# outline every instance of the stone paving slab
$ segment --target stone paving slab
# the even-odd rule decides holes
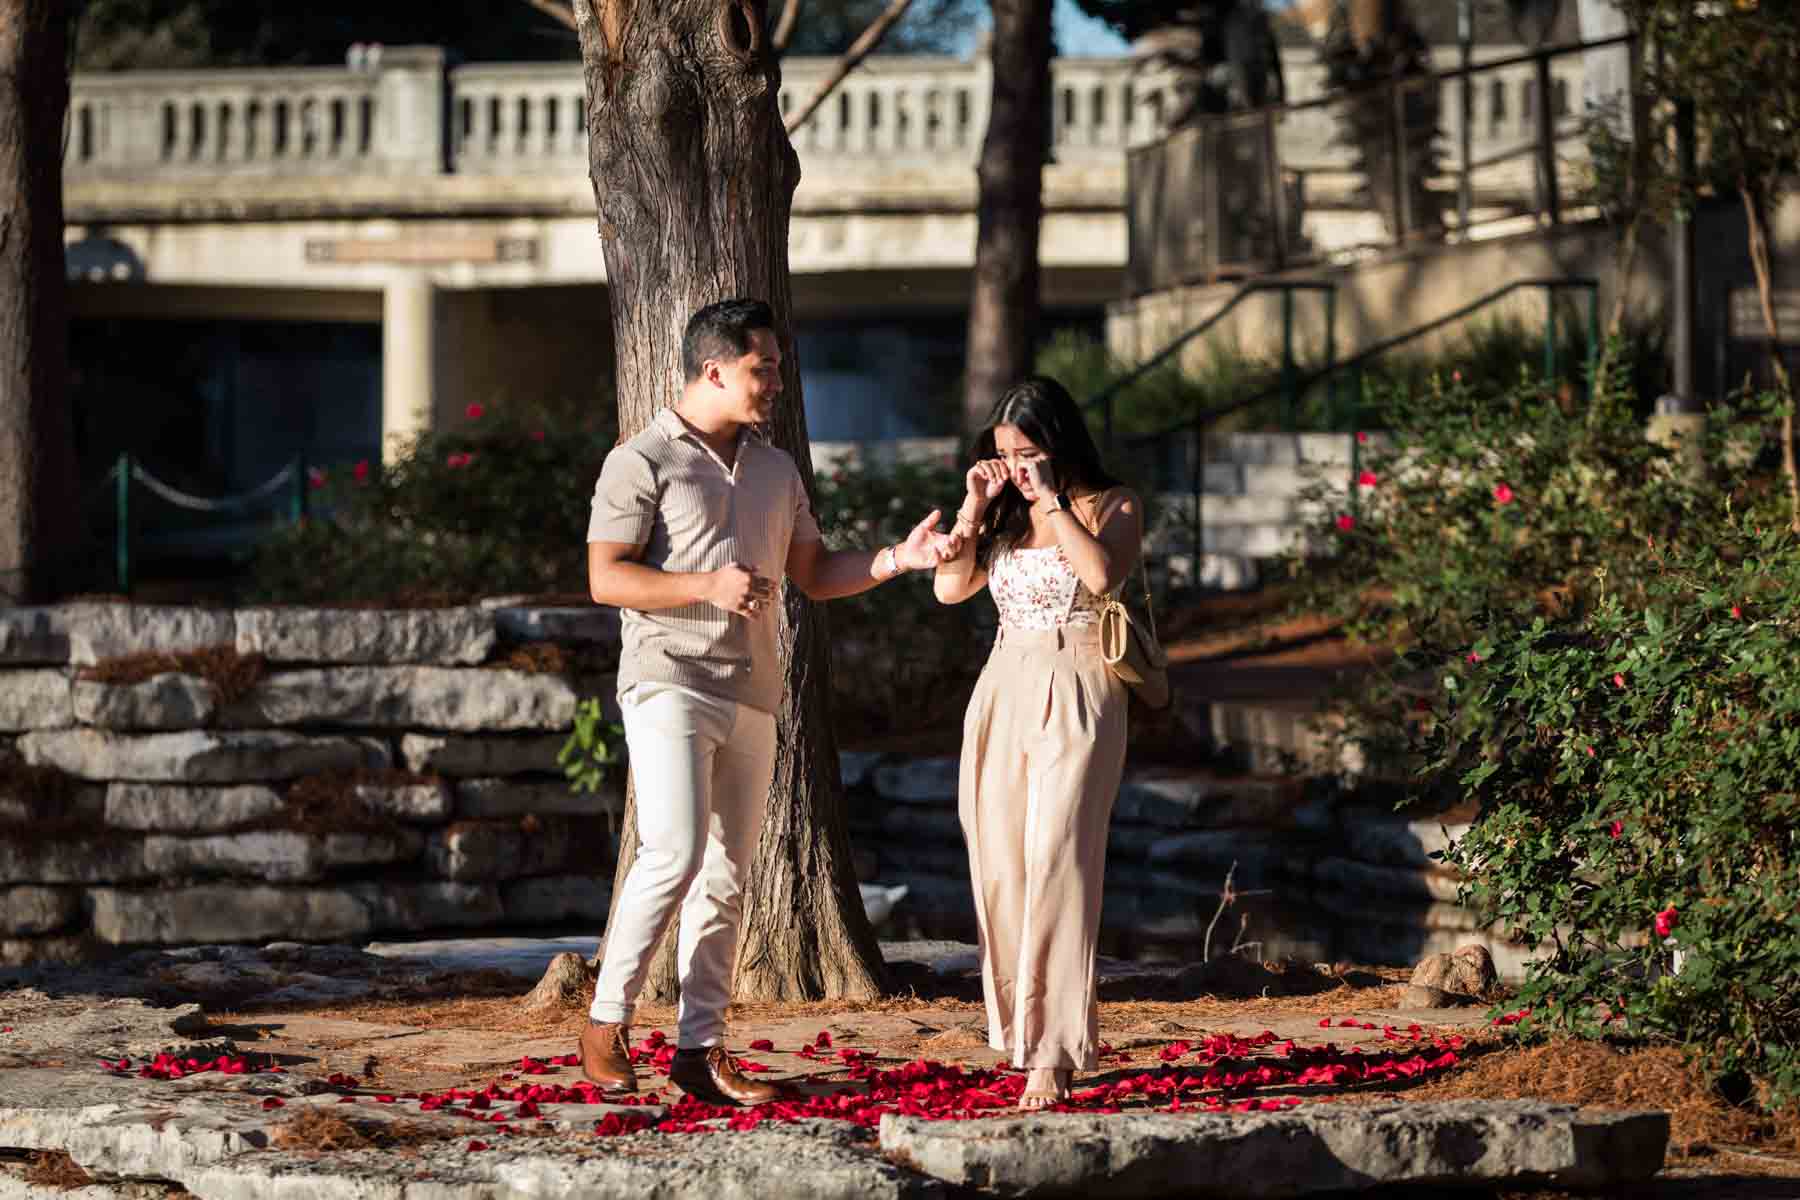
[[[1455,1101],[1442,1103],[1303,1108],[1280,1113],[1228,1114],[1055,1114],[974,1122],[935,1122],[888,1113],[881,1119],[880,1146],[891,1158],[955,1186],[984,1188],[1002,1196],[1278,1198],[1361,1191],[1396,1185],[1467,1187],[1506,1182],[1548,1182],[1571,1187],[1606,1187],[1645,1180],[1662,1168],[1669,1134],[1668,1115],[1660,1112],[1593,1112],[1533,1101]]]
[[[870,1152],[866,1136],[834,1123],[818,1122],[719,1136],[638,1135],[574,1144],[494,1143],[491,1149],[471,1153],[461,1141],[428,1147],[402,1161],[373,1150],[313,1157],[289,1153],[258,1155],[224,1164],[183,1171],[181,1181],[200,1200],[518,1200],[549,1197],[581,1197],[585,1200],[763,1200],[923,1200],[945,1194],[942,1185],[891,1165]]]

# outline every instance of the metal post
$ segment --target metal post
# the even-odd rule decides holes
[[[305,517],[305,495],[307,483],[305,455],[296,455],[293,461],[294,483],[292,494],[290,498],[290,521],[297,524]]]
[[[1535,56],[1537,103],[1536,117],[1539,169],[1542,181],[1542,203],[1552,226],[1560,225],[1560,194],[1556,171],[1555,136],[1555,121],[1552,105],[1553,90],[1550,58],[1547,52],[1539,48]]]
[[[1288,216],[1275,125],[1275,109],[1264,109],[1262,123],[1262,139],[1266,178],[1270,193],[1270,208],[1275,223],[1274,244],[1277,265],[1285,268],[1288,258]]]
[[[1405,96],[1399,76],[1394,76],[1389,83],[1389,107],[1388,120],[1394,200],[1394,241],[1397,246],[1403,245],[1412,226],[1411,199],[1409,184],[1408,157],[1406,141]]]
[[[1458,34],[1461,74],[1460,176],[1458,201],[1459,215],[1459,233],[1466,239],[1471,224],[1472,196],[1473,128],[1475,117],[1474,81],[1473,75],[1474,0],[1458,0]]]
[[[1695,375],[1697,294],[1696,245],[1693,211],[1696,164],[1694,105],[1690,99],[1677,102],[1675,118],[1680,195],[1671,228],[1672,292],[1670,343],[1673,390],[1680,411],[1698,411]]]
[[[131,589],[129,555],[130,541],[129,493],[131,481],[131,454],[127,451],[121,453],[117,462],[115,478],[115,500],[117,525],[115,544],[115,564],[117,583],[121,592],[129,597]]]
[[[1593,382],[1597,377],[1599,362],[1604,349],[1600,346],[1599,289],[1598,282],[1587,285],[1588,299],[1587,358],[1587,389],[1590,402],[1593,398]]]
[[[1546,384],[1554,384],[1556,377],[1557,360],[1556,345],[1557,334],[1556,315],[1556,291],[1554,285],[1546,284],[1543,288],[1546,306],[1544,365],[1544,378]]]
[[[1342,425],[1337,407],[1338,389],[1335,356],[1335,327],[1336,305],[1335,287],[1331,287],[1326,294],[1325,364],[1327,396],[1327,410],[1334,425]]]
[[[1292,286],[1283,286],[1281,293],[1282,325],[1282,389],[1286,423],[1290,431],[1298,431],[1298,406],[1295,386],[1294,339],[1294,290]]]

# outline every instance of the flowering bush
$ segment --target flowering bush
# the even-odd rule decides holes
[[[1335,547],[1336,558],[1297,564],[1308,607],[1342,617],[1355,635],[1397,646],[1398,658],[1359,683],[1345,726],[1371,763],[1403,766],[1409,800],[1430,812],[1472,806],[1473,826],[1443,857],[1465,874],[1464,902],[1537,953],[1510,1025],[1673,1038],[1704,1054],[1719,1070],[1751,1072],[1780,1100],[1800,1099],[1800,1042],[1789,1016],[1800,1002],[1800,803],[1800,654],[1793,648],[1800,609],[1800,547],[1786,531],[1764,408],[1714,412],[1702,470],[1685,473],[1671,453],[1648,444],[1627,389],[1581,405],[1527,383],[1504,391],[1456,381],[1387,400],[1388,443],[1369,438],[1355,488],[1320,489],[1313,544]]]
[[[1673,1038],[1701,1052],[1717,1069],[1760,1077],[1777,1101],[1800,1102],[1800,881],[1800,545],[1779,524],[1759,534],[1740,518],[1688,552],[1653,555],[1638,599],[1607,595],[1578,619],[1537,620],[1483,639],[1478,659],[1447,668],[1443,706],[1424,739],[1430,777],[1479,804],[1479,816],[1446,857],[1468,875],[1464,899],[1538,952],[1520,1000],[1534,1023],[1584,1034],[1614,1031]]]
[[[391,464],[367,461],[314,469],[307,521],[275,532],[258,550],[252,587],[258,599],[297,603],[450,602],[507,592],[586,593],[584,544],[591,492],[603,457],[615,440],[611,430],[470,404],[463,424],[419,435]]]

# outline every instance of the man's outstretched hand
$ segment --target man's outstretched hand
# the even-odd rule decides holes
[[[907,570],[920,570],[933,569],[939,564],[955,557],[961,545],[951,535],[940,532],[937,527],[941,519],[941,510],[935,508],[913,528],[905,540],[895,550],[896,565]]]

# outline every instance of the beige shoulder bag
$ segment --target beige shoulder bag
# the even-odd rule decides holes
[[[1153,607],[1146,569],[1140,549],[1137,574],[1143,585],[1145,620],[1140,622],[1123,600],[1124,582],[1106,597],[1099,619],[1099,639],[1102,658],[1112,673],[1135,692],[1140,699],[1154,710],[1170,705],[1172,694],[1167,668],[1167,658],[1156,633]],[[1097,537],[1100,523],[1097,503],[1093,530]]]

